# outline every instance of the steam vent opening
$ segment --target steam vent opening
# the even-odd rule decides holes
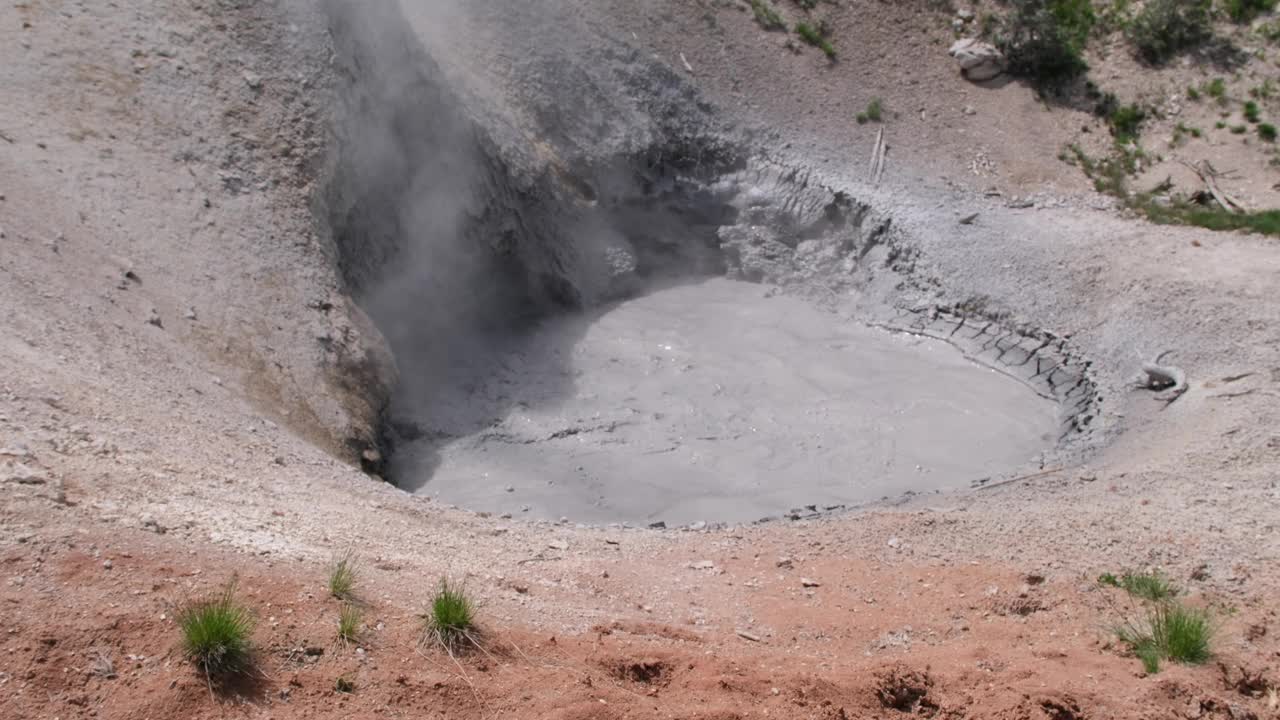
[[[384,41],[413,29],[380,9],[351,15],[338,3],[332,13],[335,45],[350,85],[339,89],[338,155],[321,217],[331,227],[345,279],[394,354],[397,377],[384,414],[382,464],[372,469],[400,487],[467,508],[521,518],[673,525],[743,521],[852,506],[908,493],[955,488],[1034,467],[1088,421],[1092,391],[1084,365],[1053,335],[983,317],[979,308],[929,308],[892,301],[894,291],[913,282],[914,250],[888,216],[797,166],[768,159],[754,143],[716,125],[714,112],[672,70],[640,55],[614,57],[608,96],[587,77],[519,116],[531,121],[484,121],[415,37]],[[596,108],[630,130],[623,141],[563,114],[587,102],[619,104],[616,111]]]

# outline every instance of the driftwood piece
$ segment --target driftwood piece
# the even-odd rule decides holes
[[[1218,187],[1216,179],[1226,175],[1217,171],[1206,161],[1201,161],[1198,165],[1182,161],[1183,165],[1194,171],[1204,184],[1210,196],[1225,210],[1232,213],[1242,213],[1248,211],[1243,205]]]
[[[879,185],[884,172],[887,146],[884,140],[884,131],[882,127],[878,132],[871,157],[868,179],[872,184]]]

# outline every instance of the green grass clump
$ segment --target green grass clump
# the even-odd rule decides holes
[[[883,118],[883,104],[880,98],[873,98],[869,103],[866,110],[856,116],[856,121],[860,124],[864,124],[868,122],[882,122]]]
[[[1113,135],[1117,143],[1128,144],[1137,140],[1141,126],[1146,118],[1146,112],[1136,104],[1119,107],[1109,115],[1108,120]]]
[[[1217,99],[1220,103],[1226,100],[1226,91],[1225,80],[1220,77],[1212,79],[1205,87],[1205,92],[1211,97]]]
[[[820,30],[807,23],[802,22],[795,25],[795,30],[806,43],[810,45],[818,48],[831,60],[835,60],[837,55],[834,47],[824,34]]]
[[[475,630],[474,605],[464,588],[452,583],[447,579],[442,579],[432,601],[426,620],[428,632],[444,645],[451,648],[455,647]]]
[[[781,16],[769,0],[749,0],[756,21],[763,29],[771,31],[785,29],[785,24]]]
[[[1242,135],[1246,133],[1248,129],[1246,125],[1236,125],[1230,127],[1230,132],[1234,134]]]
[[[1187,89],[1187,98],[1192,101],[1196,101],[1197,102],[1201,100],[1201,94],[1199,90],[1193,86],[1189,86]]]
[[[1178,594],[1179,590],[1174,583],[1157,570],[1147,573],[1127,573],[1120,577],[1117,586],[1122,588],[1131,595],[1141,599],[1155,602],[1172,598]]]
[[[1184,201],[1165,207],[1150,203],[1144,203],[1138,206],[1151,221],[1160,224],[1174,224],[1196,226],[1215,231],[1237,231],[1276,236],[1280,236],[1280,210],[1270,210],[1247,213],[1231,213],[1216,206],[1206,206]]]
[[[1149,0],[1133,20],[1128,29],[1128,37],[1141,59],[1152,64],[1162,64],[1178,54],[1205,42],[1212,37],[1212,0]]]
[[[1269,142],[1275,142],[1277,135],[1277,129],[1274,124],[1266,123],[1260,123],[1257,127],[1257,133],[1262,140]]]
[[[1211,643],[1213,635],[1213,625],[1206,611],[1188,607],[1176,602],[1158,602],[1149,607],[1144,618],[1137,622],[1129,622],[1115,628],[1116,636],[1133,650],[1149,673],[1159,672],[1161,659],[1187,664],[1202,664],[1212,656]]]
[[[1235,23],[1249,23],[1262,13],[1274,10],[1277,4],[1277,0],[1225,0],[1223,5],[1228,15]]]
[[[328,580],[328,588],[331,595],[340,599],[350,599],[353,595],[357,577],[357,562],[353,551],[348,550],[334,561],[331,567]]]
[[[208,675],[215,675],[244,672],[250,667],[252,654],[251,635],[255,624],[251,613],[234,598],[235,582],[231,581],[219,596],[189,605],[177,613],[177,622],[182,635],[182,649],[187,658]]]
[[[359,634],[360,628],[363,618],[363,613],[359,607],[350,603],[345,603],[339,612],[338,625],[338,638],[344,642],[354,642]]]
[[[1260,121],[1260,108],[1257,103],[1251,100],[1246,102],[1243,109],[1244,116],[1248,122],[1256,124]]]

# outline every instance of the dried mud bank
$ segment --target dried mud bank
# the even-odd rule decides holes
[[[545,318],[599,307],[677,282],[719,276],[775,287],[837,312],[848,321],[944,340],[971,359],[1015,379],[1059,407],[1059,432],[1037,458],[1004,474],[1026,473],[1098,445],[1105,406],[1090,360],[1066,338],[1000,311],[993,299],[949,298],[946,279],[917,272],[918,245],[855,187],[836,187],[807,167],[771,156],[756,139],[729,127],[685,80],[665,65],[621,45],[582,61],[613,69],[588,83],[540,85],[539,96],[492,99],[442,67],[413,23],[392,3],[370,8],[335,1],[327,6],[337,69],[334,163],[318,211],[331,233],[346,287],[381,330],[400,373],[362,384],[387,392],[372,401],[383,409],[380,451],[365,454],[365,469],[411,487],[440,464],[439,449],[465,432],[481,432],[509,407],[458,423],[439,423],[435,410],[454,386],[481,383],[475,369],[501,354],[502,338],[526,331]],[[592,112],[595,125],[570,115],[566,108]],[[403,448],[413,448],[414,462],[394,462]]]

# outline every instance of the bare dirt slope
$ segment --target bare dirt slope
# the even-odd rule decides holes
[[[0,637],[0,717],[858,717],[933,715],[982,718],[1275,717],[1280,648],[1276,615],[1280,360],[1280,265],[1273,240],[1185,229],[1159,229],[1080,209],[1024,209],[926,183],[908,195],[912,179],[964,173],[980,151],[999,169],[1007,193],[1086,188],[1072,169],[1023,157],[1052,157],[1074,126],[1013,83],[981,95],[955,78],[935,23],[891,2],[839,8],[845,60],[831,68],[812,51],[793,56],[735,7],[656,2],[584,12],[584,23],[615,26],[678,68],[683,51],[699,87],[752,122],[801,131],[777,144],[840,177],[859,178],[872,131],[845,119],[877,94],[902,111],[892,189],[865,190],[920,240],[922,267],[957,297],[980,297],[1070,334],[1106,366],[1112,442],[1088,461],[995,488],[906,499],[835,517],[689,533],[588,527],[486,518],[405,494],[353,468],[370,437],[371,330],[346,298],[310,208],[325,159],[329,47],[315,9],[232,2],[87,4],[33,0],[0,6],[0,561],[5,619]],[[1098,573],[1159,566],[1219,618],[1215,663],[1145,675],[1107,630],[1131,611],[1121,593],[1096,586]],[[240,575],[240,594],[257,612],[261,671],[250,682],[212,690],[177,650],[173,608]],[[466,577],[491,643],[457,660],[419,643],[420,614],[439,576]],[[336,603],[324,596],[325,563],[348,547],[360,552],[367,625],[357,647],[334,642]],[[1191,374],[1191,390],[1168,407],[1125,385],[1121,369],[1168,348]],[[908,68],[918,80],[924,111],[894,94]],[[355,693],[335,692],[338,677],[352,679]],[[955,220],[981,211],[972,227]]]

